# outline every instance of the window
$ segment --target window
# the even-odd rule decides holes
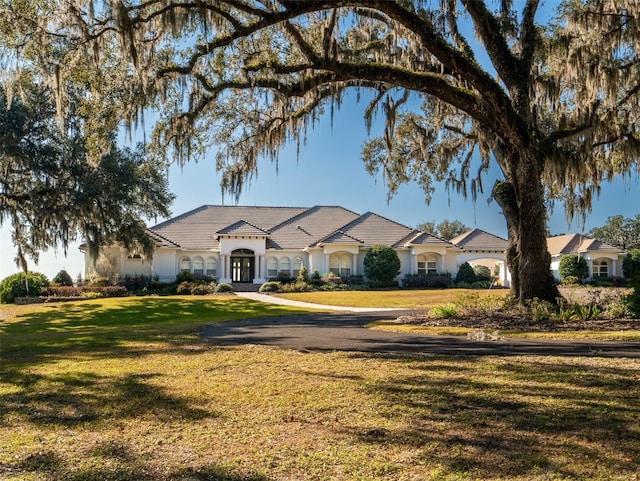
[[[270,278],[276,278],[278,274],[278,262],[276,258],[274,257],[269,257],[267,261],[267,277]]]
[[[330,271],[337,275],[342,276],[347,276],[351,275],[351,256],[345,253],[343,254],[332,254],[330,258]]]
[[[594,277],[609,277],[609,273],[608,264],[605,260],[600,262],[596,262],[594,265]]]
[[[422,275],[437,274],[437,260],[435,256],[429,256],[419,255],[417,261],[417,265],[418,275]]]
[[[299,273],[303,266],[303,261],[301,257],[296,257],[293,262],[293,277],[298,277]]]
[[[204,261],[202,257],[196,256],[193,260],[193,272],[195,275],[202,276],[204,273]]]
[[[213,257],[208,257],[206,260],[206,275],[210,277],[216,277],[217,275],[217,260]]]
[[[291,275],[291,262],[289,258],[288,257],[284,257],[280,259],[280,269],[278,275],[281,277],[290,277]]]
[[[183,272],[190,272],[191,270],[191,261],[189,257],[185,256],[181,258],[180,263],[180,271]]]

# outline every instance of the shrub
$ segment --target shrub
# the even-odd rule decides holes
[[[640,283],[640,249],[632,249],[624,258],[622,264],[623,273],[626,279],[628,279],[631,283],[636,284]]]
[[[152,283],[150,277],[143,275],[137,275],[137,274],[133,276],[127,275],[123,278],[119,280],[117,284],[126,288],[129,292],[141,291],[145,288],[150,288]]]
[[[559,263],[559,274],[562,280],[570,276],[576,277],[580,282],[589,276],[589,271],[587,263],[584,257],[571,254],[562,256]]]
[[[554,306],[549,302],[538,298],[534,298],[526,302],[530,314],[533,320],[537,322],[551,319],[554,313]]]
[[[452,279],[450,273],[443,273],[439,274],[429,274],[425,275],[411,274],[405,276],[402,282],[403,287],[410,288],[447,288],[451,286]]]
[[[35,297],[39,296],[42,290],[49,286],[49,280],[44,274],[37,272],[29,272],[28,274],[22,273],[16,273],[5,278],[0,284],[0,303],[9,303],[14,302],[17,297]]]
[[[276,281],[269,281],[262,284],[259,289],[259,292],[281,292],[282,290],[282,285],[280,282]]]
[[[59,271],[56,275],[52,280],[52,284],[59,286],[73,286],[73,280],[66,270],[62,269],[64,270]]]
[[[215,292],[217,293],[232,292],[233,288],[231,284],[226,283],[222,282],[222,283],[217,284],[215,288]]]
[[[465,263],[461,264],[458,270],[455,281],[457,285],[457,283],[466,283],[471,284],[476,281],[476,275],[473,269],[469,263],[465,262]]]
[[[310,283],[310,277],[308,271],[303,265],[296,278],[296,281],[302,281],[300,282]]]
[[[176,278],[175,283],[179,285],[183,282],[194,282],[195,280],[193,276],[190,272],[186,271],[180,271],[176,276]]]
[[[364,258],[363,263],[365,276],[372,281],[392,281],[400,272],[401,263],[397,253],[392,247],[379,244],[375,244],[369,249]]]
[[[397,288],[398,286],[398,281],[394,280],[389,281],[371,280],[368,283],[368,287],[372,289],[380,289]]]
[[[45,292],[47,296],[54,297],[80,297],[81,293],[83,289],[79,287],[69,286],[49,286]]]
[[[187,295],[191,294],[192,289],[197,285],[194,282],[190,281],[184,281],[180,283],[179,282],[176,292],[179,295]]]
[[[493,277],[490,268],[486,266],[482,265],[474,265],[473,268],[476,278],[476,282],[481,281],[485,281],[491,283]]]
[[[297,292],[307,292],[313,289],[312,288],[311,285],[303,281],[296,281],[286,284],[282,284],[282,291],[286,293]]]
[[[569,275],[565,277],[561,281],[563,286],[576,286],[580,284],[580,280],[577,276]]]
[[[310,279],[310,283],[315,286],[319,286],[323,284],[322,276],[321,276],[319,271],[315,268]]]
[[[196,284],[191,287],[190,294],[193,295],[206,295],[212,292],[211,287],[207,284]]]
[[[433,308],[429,311],[429,315],[432,317],[441,319],[454,318],[458,316],[458,312],[457,307],[453,304],[444,304],[446,305],[437,306]]]

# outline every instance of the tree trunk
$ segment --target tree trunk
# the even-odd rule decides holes
[[[517,157],[511,165],[515,168],[510,171],[515,173],[508,182],[497,182],[494,188],[494,196],[503,210],[507,222],[509,238],[506,256],[508,265],[512,278],[512,293],[522,303],[535,298],[548,301],[555,304],[560,296],[555,280],[550,270],[551,258],[547,248],[546,237],[546,211],[544,199],[544,190],[540,179],[539,168],[536,161],[526,157]]]

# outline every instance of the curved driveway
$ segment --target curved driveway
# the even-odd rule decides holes
[[[200,333],[208,342],[222,345],[247,344],[260,344],[300,350],[333,350],[400,355],[490,355],[513,356],[517,355],[627,357],[640,358],[640,343],[630,342],[542,340],[526,339],[502,339],[494,341],[472,341],[465,337],[412,335],[369,329],[364,326],[370,322],[398,317],[408,311],[384,311],[316,313],[247,320],[202,326]]]

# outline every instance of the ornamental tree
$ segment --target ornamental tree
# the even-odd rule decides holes
[[[390,282],[400,273],[401,262],[395,249],[385,245],[377,244],[372,246],[367,252],[363,261],[364,273],[367,278],[373,281]]]
[[[115,107],[130,121],[146,106],[161,107],[154,141],[161,151],[184,161],[214,146],[218,147],[217,166],[224,173],[222,189],[238,194],[257,169],[258,159],[265,155],[276,161],[281,147],[293,139],[300,141],[328,109],[333,115],[349,90],[367,99],[362,111],[369,126],[377,113],[385,118],[384,134],[368,141],[362,152],[367,171],[384,173],[391,196],[403,182],[415,181],[422,186],[429,201],[438,182],[444,182],[448,188],[474,198],[485,191],[481,176],[492,166],[502,175],[489,194],[502,207],[508,230],[507,264],[512,274],[512,292],[522,301],[536,297],[554,302],[558,296],[546,246],[546,209],[551,200],[563,200],[568,216],[587,213],[603,182],[636,169],[640,143],[638,132],[640,105],[640,14],[635,0],[565,0],[555,12],[541,9],[541,0],[398,0],[228,0],[185,2],[125,0],[110,2],[71,0],[64,2],[4,2],[1,17],[11,26],[9,40],[22,45],[59,45],[64,38],[66,49],[62,60],[59,49],[40,49],[38,63],[57,88],[59,111],[65,112],[65,80],[79,68],[99,70],[115,58],[127,60],[139,75],[121,87],[140,108],[136,111],[129,102]],[[104,86],[98,83],[91,86],[98,93]]]

